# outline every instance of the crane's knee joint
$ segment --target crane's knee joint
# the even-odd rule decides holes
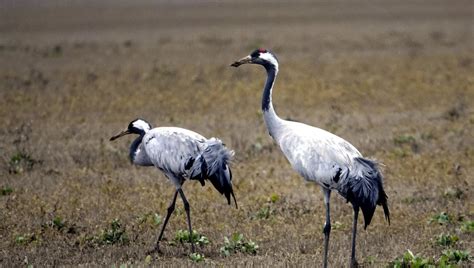
[[[175,207],[174,203],[173,205],[170,205],[167,210],[168,212],[168,214],[170,214],[174,211]]]
[[[329,234],[331,230],[331,224],[329,223],[325,223],[324,227],[323,228],[323,232],[324,234],[329,235]]]
[[[185,211],[189,211],[190,210],[190,206],[188,202],[184,202],[184,207]]]

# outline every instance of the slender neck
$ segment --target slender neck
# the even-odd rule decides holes
[[[132,143],[130,149],[129,156],[132,163],[135,163],[136,157],[138,152],[137,151],[139,150],[139,146],[141,145],[144,134],[140,134]]]
[[[274,84],[278,71],[278,66],[270,65],[264,65],[267,72],[267,79],[264,88],[262,99],[262,110],[264,115],[264,119],[268,130],[270,135],[274,138],[277,133],[278,127],[281,123],[281,120],[276,113],[273,107],[272,100],[272,92]]]

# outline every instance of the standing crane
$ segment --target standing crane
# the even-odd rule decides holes
[[[353,145],[341,138],[327,131],[301,123],[281,119],[274,110],[272,102],[272,91],[279,68],[277,57],[267,49],[257,49],[247,56],[235,62],[230,66],[237,67],[244,64],[255,64],[262,65],[267,73],[267,79],[263,89],[262,106],[264,120],[270,135],[280,147],[283,153],[295,170],[306,180],[318,183],[322,188],[326,210],[326,219],[323,230],[325,236],[324,245],[324,257],[323,266],[327,267],[328,246],[331,228],[330,215],[330,199],[331,191],[335,190],[352,204],[354,212],[352,234],[351,267],[358,266],[355,255],[357,223],[360,208],[364,216],[365,228],[369,225],[375,211],[376,205],[382,205],[386,219],[390,224],[389,212],[386,194],[383,187],[383,178],[376,162],[365,158],[361,154]]]
[[[214,138],[208,139],[197,133],[186,129],[174,127],[165,127],[153,128],[149,123],[142,119],[136,119],[129,123],[127,129],[110,138],[111,141],[128,134],[136,134],[139,136],[131,144],[129,155],[132,163],[141,166],[154,166],[163,172],[166,176],[174,185],[176,189],[171,202],[167,210],[167,214],[159,235],[158,239],[152,252],[159,252],[159,244],[162,238],[169,219],[175,208],[177,196],[179,194],[183,202],[187,218],[190,236],[190,240],[192,253],[196,252],[192,239],[192,230],[190,214],[190,207],[182,189],[183,182],[188,179],[195,180],[199,180],[203,187],[208,179],[218,191],[225,196],[229,205],[231,202],[230,197],[231,195],[237,208],[237,203],[233,192],[232,183],[232,175],[229,164],[234,152],[226,148],[224,144],[218,139]]]

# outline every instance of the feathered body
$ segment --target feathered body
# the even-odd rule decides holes
[[[188,219],[189,231],[192,234],[189,204],[182,190],[182,186],[186,179],[197,180],[204,186],[206,180],[209,180],[218,191],[225,196],[229,205],[231,204],[231,195],[237,208],[237,203],[233,192],[232,183],[232,174],[229,165],[234,152],[226,148],[222,141],[216,138],[207,139],[201,135],[195,132],[186,129],[174,127],[160,127],[152,129],[151,125],[142,119],[136,119],[129,124],[128,128],[110,139],[114,140],[126,134],[138,134],[138,137],[131,143],[129,155],[131,162],[136,165],[143,166],[154,166],[160,170],[172,181],[176,188],[175,192],[157,242],[154,251],[159,250],[159,243],[163,235],[164,230],[171,214],[174,210],[177,195],[180,194],[184,204]],[[194,244],[191,240],[192,251],[194,252]]]
[[[355,240],[359,208],[363,211],[365,227],[369,226],[377,204],[383,206],[385,217],[389,222],[389,211],[387,203],[387,197],[383,188],[383,179],[376,162],[363,158],[361,154],[353,145],[341,138],[327,131],[298,122],[283,120],[276,114],[272,102],[272,91],[279,68],[278,60],[274,54],[265,49],[257,49],[247,56],[230,65],[236,67],[248,63],[262,65],[268,74],[264,87],[262,99],[262,109],[265,122],[270,135],[276,142],[294,169],[307,180],[318,183],[323,189],[326,208],[326,222],[324,226],[325,240],[324,267],[327,267],[327,261],[329,234],[331,229],[329,202],[331,190],[335,190],[353,205],[354,213],[353,238],[352,242],[351,265],[356,265],[355,256]]]
[[[387,218],[389,217],[387,205],[387,198],[383,188],[383,179],[377,165],[374,161],[363,158],[361,154],[353,145],[341,138],[327,131],[301,123],[289,121],[281,120],[280,123],[279,131],[271,132],[274,139],[279,146],[293,168],[306,180],[315,182],[325,189],[335,190],[349,201],[360,207],[363,213],[365,222],[365,228],[369,225],[375,210],[377,204],[384,206],[385,213]]]
[[[186,179],[197,180],[204,186],[206,180],[209,180],[220,193],[225,195],[230,205],[230,195],[234,196],[231,182],[232,178],[230,169],[228,164],[235,152],[228,150],[220,140],[215,138],[208,139],[197,133],[186,129],[175,127],[159,127],[144,131],[144,135],[140,135],[132,144],[130,148],[130,158],[133,164],[144,166],[154,166],[161,170],[173,183],[178,190],[182,185]]]

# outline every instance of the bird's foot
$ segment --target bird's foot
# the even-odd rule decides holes
[[[349,267],[354,268],[358,268],[359,266],[358,261],[357,263],[357,259],[356,261],[355,259],[351,261],[351,266]]]
[[[159,247],[159,244],[155,244],[157,245],[152,249],[146,252],[147,255],[158,254],[162,254],[162,252]]]

